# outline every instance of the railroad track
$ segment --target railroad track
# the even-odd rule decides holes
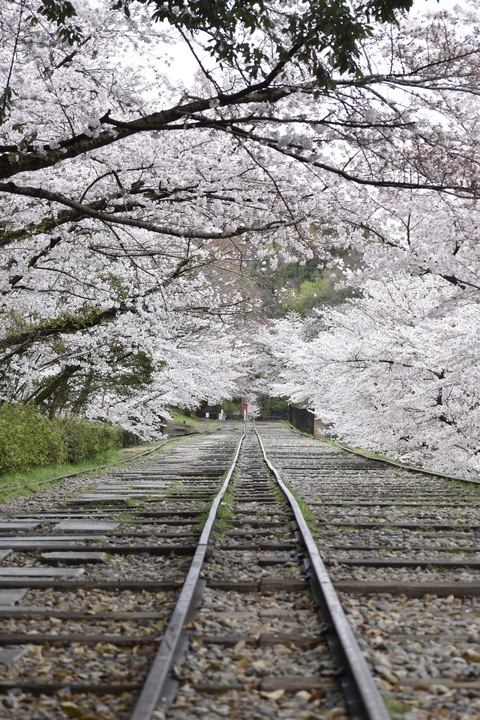
[[[0,661],[4,670],[0,684],[0,717],[9,720],[65,720],[138,720],[234,717],[297,720],[352,717],[385,720],[390,717],[379,692],[385,696],[393,717],[427,720],[435,718],[477,718],[480,714],[480,664],[477,553],[473,541],[478,488],[416,475],[360,459],[300,435],[277,423],[259,423],[260,440],[250,425],[242,442],[242,425],[228,422],[216,433],[177,442],[132,469],[118,470],[52,505],[52,492],[26,505],[30,512],[13,512],[19,501],[9,504],[0,525]],[[373,676],[364,660],[299,507],[288,487],[305,498],[315,537]],[[434,660],[425,660],[425,648]]]
[[[205,586],[201,605],[189,628],[189,650],[184,661],[175,667],[176,687],[173,704],[160,707],[155,717],[179,720],[198,717],[275,718],[307,719],[338,718],[373,718],[386,720],[388,716],[328,578],[298,505],[277,475],[275,480],[265,464],[262,444],[253,431],[249,429],[228,489],[221,502],[224,510],[201,574]],[[145,713],[140,712],[133,720],[140,720]]]
[[[30,511],[2,516],[0,544],[0,661],[5,669],[0,684],[0,718],[30,720],[76,718],[90,720],[211,717],[266,718],[328,718],[367,717],[384,720],[388,717],[318,556],[298,507],[290,508],[263,461],[261,446],[251,427],[243,438],[240,424],[226,424],[215,434],[178,443],[133,469],[118,470],[52,508],[51,495],[31,503]]]

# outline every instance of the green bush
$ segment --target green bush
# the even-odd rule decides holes
[[[27,470],[34,467],[59,464],[66,462],[73,464],[94,458],[102,453],[122,447],[122,429],[107,424],[89,421],[76,417],[51,420],[39,414],[35,405],[5,404],[0,409],[0,475],[8,473]]]
[[[24,470],[34,467],[65,462],[67,455],[66,448],[63,436],[59,428],[47,418],[38,414],[36,407],[32,405],[7,404],[0,407],[0,474]]]
[[[79,417],[68,417],[56,421],[61,429],[67,451],[67,461],[73,464],[94,458],[99,455],[110,450],[121,448],[123,443],[123,434],[121,428],[102,423],[89,421]]]

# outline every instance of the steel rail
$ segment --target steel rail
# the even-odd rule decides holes
[[[348,621],[327,570],[322,560],[317,546],[297,501],[282,479],[278,471],[269,459],[254,422],[254,429],[266,464],[291,508],[303,543],[307,552],[309,577],[315,599],[322,612],[322,619],[328,624],[327,639],[331,651],[341,671],[339,677],[350,713],[353,720],[391,720],[391,716],[384,703]]]
[[[244,424],[244,432],[238,444],[233,461],[228,471],[222,486],[212,504],[187,575],[176,604],[139,696],[131,714],[129,720],[150,720],[160,703],[167,703],[173,698],[177,682],[169,677],[169,673],[174,663],[179,662],[186,647],[187,637],[184,628],[191,618],[201,600],[206,582],[199,578],[208,548],[209,540],[215,524],[218,510],[236,467],[241,448],[246,434],[246,429]]]

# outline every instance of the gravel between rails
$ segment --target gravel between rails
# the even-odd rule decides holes
[[[131,691],[118,695],[108,694],[98,697],[83,693],[72,693],[68,688],[64,691],[60,691],[51,696],[43,695],[36,697],[20,691],[10,691],[4,696],[0,698],[0,709],[2,720],[71,720],[75,718],[82,720],[103,720],[107,718],[117,719],[127,718],[132,702]]]

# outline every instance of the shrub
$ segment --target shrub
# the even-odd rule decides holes
[[[67,451],[67,461],[74,464],[84,460],[88,460],[110,450],[122,447],[122,430],[121,428],[102,423],[89,421],[78,417],[70,417],[60,419],[56,421],[62,432]]]
[[[18,471],[23,471],[34,467],[59,464],[65,462],[75,464],[83,460],[90,460],[105,452],[122,447],[122,428],[98,422],[92,422],[78,417],[64,418],[53,420],[39,414],[35,405],[5,404],[0,409],[0,475]]]
[[[47,418],[38,414],[37,408],[32,405],[6,404],[0,408],[0,474],[24,470],[39,466],[64,462],[67,456],[66,447],[63,436],[59,428]]]

